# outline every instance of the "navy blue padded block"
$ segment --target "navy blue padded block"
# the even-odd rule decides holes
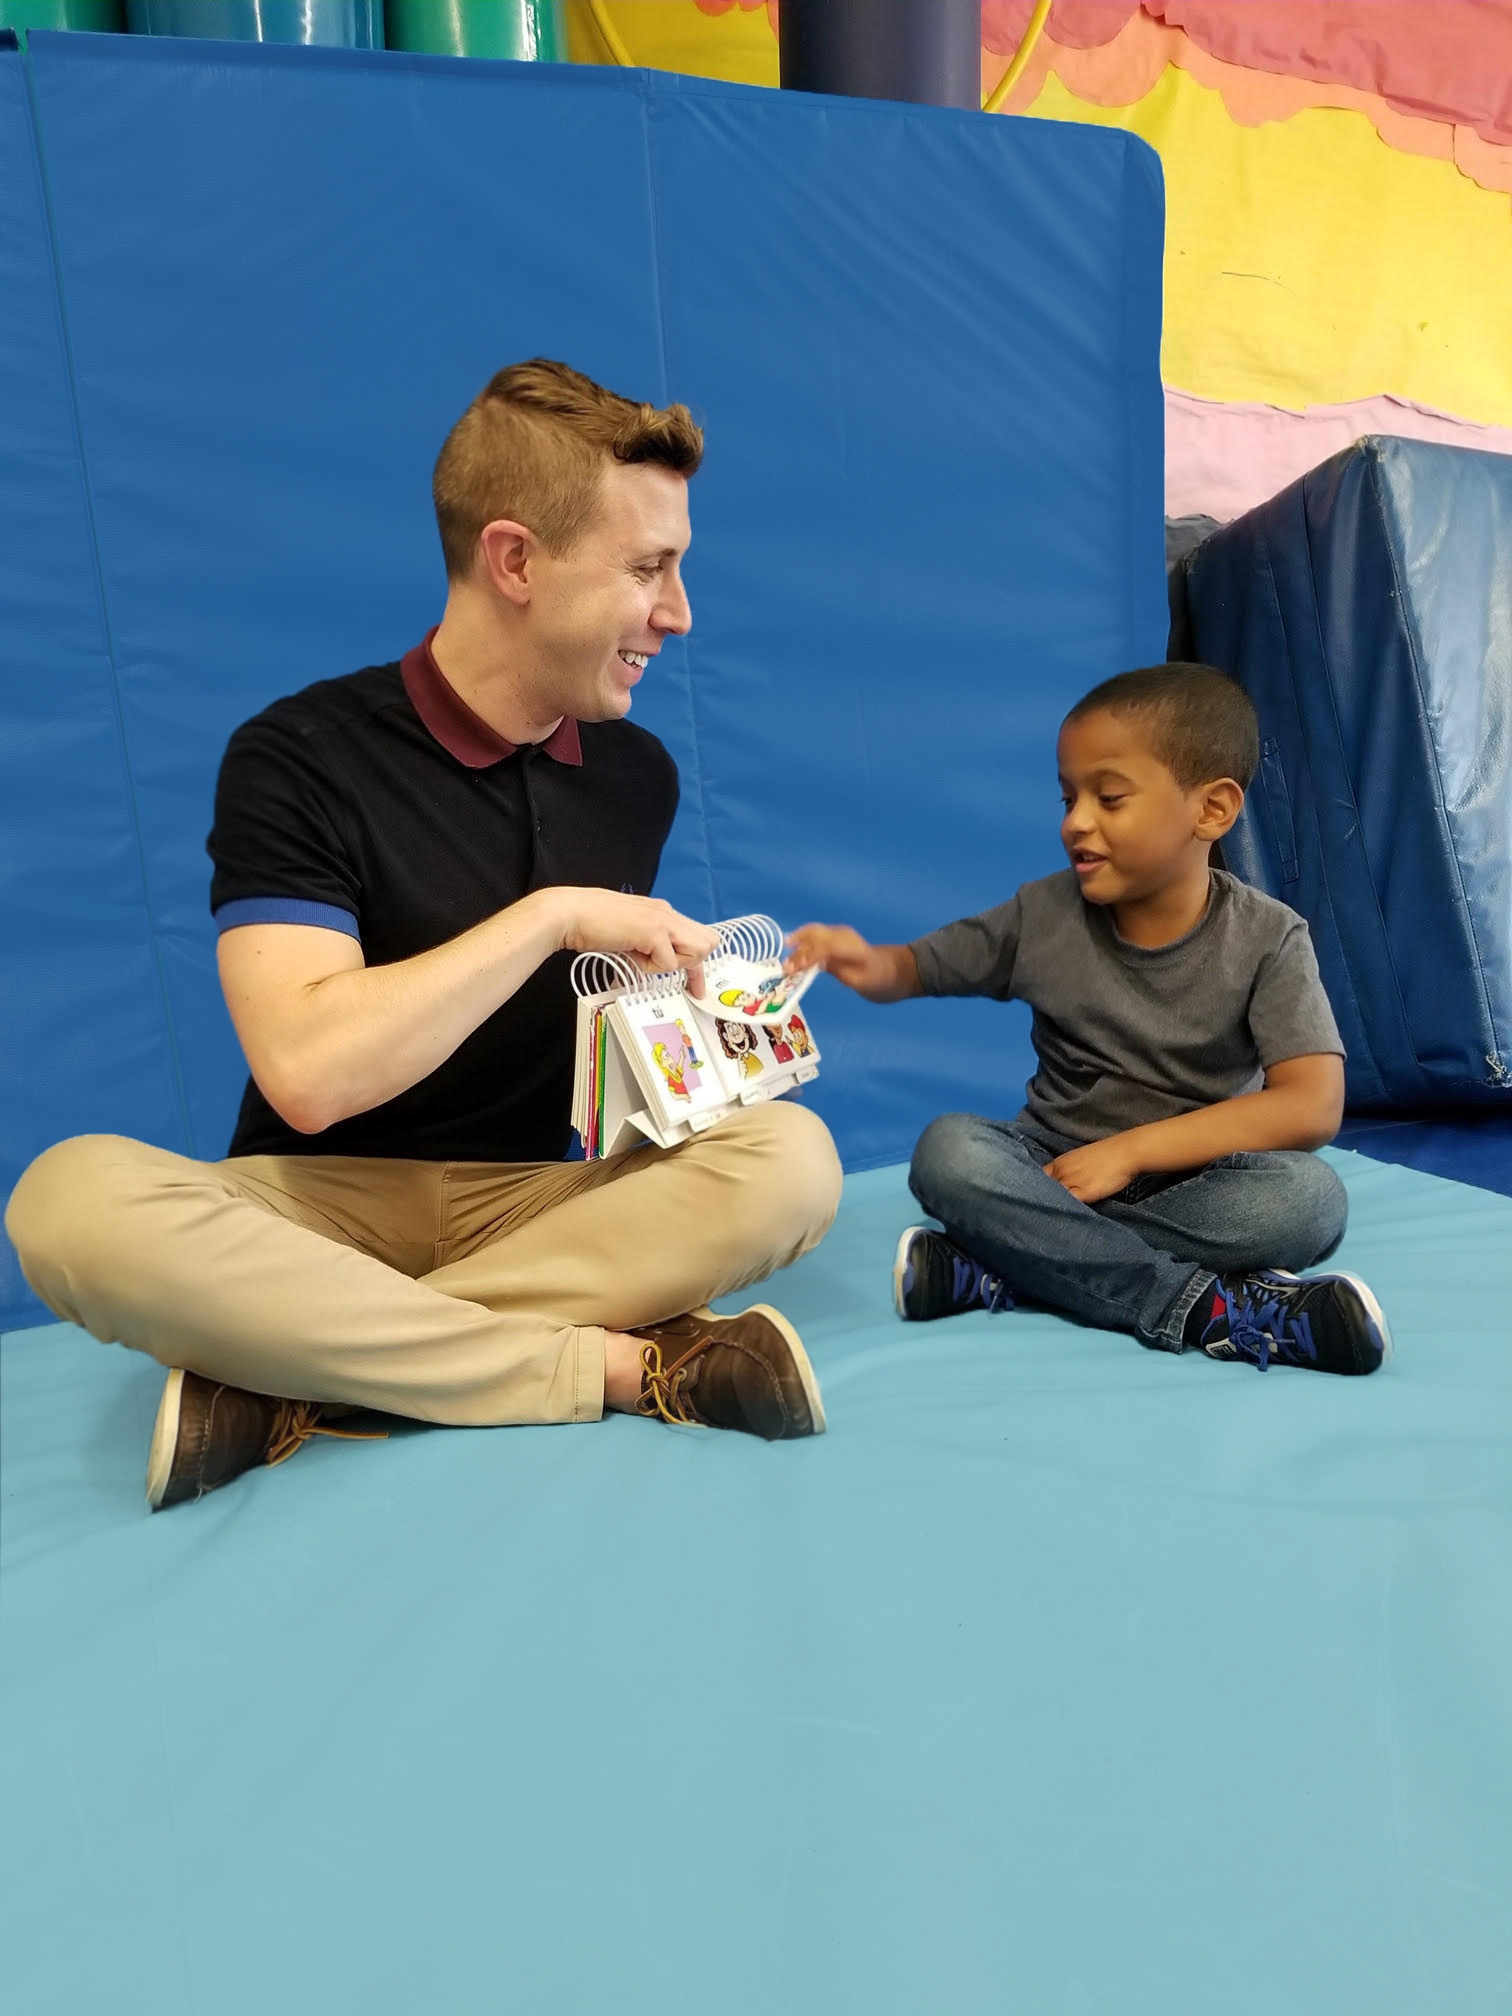
[[[1503,1286],[1512,1202],[1341,1154],[1353,1214],[1342,1257],[1376,1285],[1397,1329],[1397,1362],[1369,1381],[1214,1365],[1024,1311],[905,1329],[888,1306],[891,1246],[911,1207],[898,1169],[852,1177],[834,1234],[770,1291],[801,1325],[825,1388],[830,1434],[788,1446],[642,1424],[406,1434],[382,1444],[321,1443],[194,1506],[149,1518],[140,1495],[158,1368],[60,1329],[4,1339],[0,1935],[8,2005],[28,2016],[418,2016],[1005,2016],[1442,2016],[1505,2011],[1512,1902],[1512,1494],[1512,1385]]]
[[[0,377],[5,454],[0,455],[0,960],[0,1199],[32,1156],[61,1135],[91,1129],[127,1132],[182,1151],[185,1141],[170,1030],[145,908],[140,837],[123,752],[112,638],[97,573],[86,471],[81,463],[48,226],[22,61],[16,52],[0,52]],[[11,1245],[0,1235],[0,1321],[42,1320],[44,1313],[24,1287]]]
[[[693,400],[709,425],[710,457],[694,488],[694,639],[664,651],[635,706],[680,762],[685,802],[666,860],[662,893],[705,916],[767,906],[791,923],[827,913],[895,934],[991,901],[1055,862],[1051,734],[1066,701],[1116,665],[1155,655],[1163,625],[1158,354],[1161,199],[1154,155],[1128,136],[904,107],[826,103],[666,76],[323,51],[35,35],[31,45],[81,417],[153,931],[174,1019],[192,1153],[221,1152],[242,1074],[215,981],[202,849],[216,764],[231,727],[274,695],[404,649],[439,612],[444,587],[428,507],[429,466],[447,425],[497,363],[533,352],[564,355],[623,391]],[[905,1154],[924,1119],[948,1104],[1016,1105],[1029,1061],[1023,1018],[957,1013],[949,1033],[928,1006],[887,1021],[828,992],[821,1104],[851,1165]],[[55,1137],[54,1043],[39,1038],[28,1056],[33,1133]],[[64,969],[42,991],[54,1029],[93,1030]]]
[[[1505,588],[1512,561],[1512,457],[1376,436],[1359,442],[1210,538],[1186,561],[1181,586],[1190,651],[1237,674],[1260,711],[1264,758],[1245,815],[1225,850],[1235,870],[1293,904],[1308,918],[1347,1047],[1350,1102],[1365,1107],[1512,1102],[1512,613]]]
[[[1335,1141],[1339,1147],[1512,1197],[1512,1112],[1492,1111],[1464,1111],[1416,1117],[1388,1113],[1348,1115]]]

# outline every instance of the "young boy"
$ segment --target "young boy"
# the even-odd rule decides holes
[[[916,1146],[909,1179],[915,1197],[946,1229],[912,1226],[901,1237],[893,1279],[898,1312],[911,1321],[1010,1305],[1015,1294],[1170,1352],[1198,1346],[1213,1358],[1365,1375],[1390,1353],[1388,1324],[1370,1288],[1349,1273],[1295,1274],[1334,1250],[1346,1226],[1346,1194],[1336,1173],[1311,1153],[1334,1137],[1343,1109],[1342,1049],[1303,920],[1285,905],[1209,866],[1210,848],[1234,825],[1259,756],[1256,715],[1241,688],[1211,667],[1174,663],[1124,673],[1097,686],[1067,715],[1057,744],[1069,869],[1022,887],[1010,901],[905,945],[871,946],[851,927],[808,925],[793,935],[791,965],[821,967],[872,1001],[971,993],[1030,1002],[1038,1067],[1015,1121],[952,1113],[932,1122]]]

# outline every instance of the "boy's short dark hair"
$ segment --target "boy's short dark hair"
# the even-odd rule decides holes
[[[1068,722],[1101,710],[1136,720],[1148,736],[1152,750],[1185,791],[1218,778],[1231,778],[1247,790],[1259,762],[1258,720],[1249,697],[1231,677],[1209,665],[1176,661],[1120,673],[1096,686],[1069,711]]]

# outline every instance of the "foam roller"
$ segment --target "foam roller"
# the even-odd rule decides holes
[[[128,23],[132,33],[374,49],[384,47],[382,0],[128,0]]]
[[[387,0],[385,15],[386,46],[396,50],[529,61],[567,61],[566,37],[558,0]]]

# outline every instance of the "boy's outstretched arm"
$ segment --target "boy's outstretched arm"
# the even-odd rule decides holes
[[[872,1002],[889,1003],[921,995],[922,991],[915,957],[908,945],[870,945],[852,926],[808,924],[788,935],[787,971],[794,972],[816,967],[827,972]]]
[[[1343,1059],[1334,1054],[1322,1053],[1288,1059],[1267,1068],[1263,1089],[1168,1119],[1138,1127],[1065,1153],[1047,1165],[1047,1172],[1084,1203],[1095,1203],[1119,1192],[1139,1174],[1192,1170],[1234,1152],[1319,1148],[1334,1138],[1342,1118],[1344,1098]]]

